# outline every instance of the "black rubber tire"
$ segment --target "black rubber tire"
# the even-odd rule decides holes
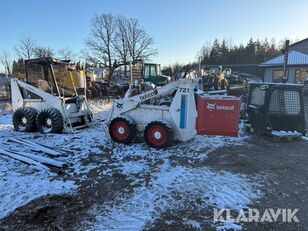
[[[101,90],[102,96],[106,96],[109,95],[107,88],[105,86],[101,86]]]
[[[87,99],[91,99],[91,91],[88,89],[86,89],[86,97]]]
[[[62,115],[61,112],[54,108],[46,108],[48,109],[44,109],[37,115],[36,122],[38,130],[42,133],[62,133],[64,126],[64,120]],[[49,129],[45,129],[47,119],[50,119],[51,123],[48,128]]]
[[[165,148],[171,145],[173,140],[173,132],[171,127],[170,127],[165,123],[158,121],[154,121],[148,124],[147,125],[144,131],[144,139],[147,144],[151,147],[159,149],[164,148]],[[164,131],[165,133],[165,138],[163,142],[162,143],[156,142],[155,144],[155,138],[151,137],[151,131],[154,126],[156,127],[160,127],[161,131]]]
[[[106,85],[99,82],[96,82],[96,84],[100,89],[101,96],[106,96],[108,93],[106,87]]]
[[[16,131],[27,132],[31,132],[36,130],[37,129],[36,122],[37,111],[33,108],[27,107],[21,107],[16,110],[13,115],[13,122],[14,130]],[[22,126],[22,121],[24,117],[26,121],[27,122],[23,125]]]
[[[91,87],[87,88],[89,89],[91,94],[90,99],[94,99],[98,97],[98,93],[95,87]]]
[[[98,98],[101,94],[101,88],[99,86],[96,82],[93,82],[91,83],[94,88],[96,91],[96,98]]]
[[[120,87],[118,86],[114,86],[113,90],[116,95],[119,95],[120,93]]]
[[[136,124],[131,122],[130,120],[123,117],[117,117],[112,120],[109,125],[109,133],[112,140],[118,143],[122,143],[126,144],[131,142],[136,138],[137,130],[136,128]],[[121,126],[122,123],[122,127],[126,127],[124,128],[124,132],[127,132],[126,136],[119,133],[116,130],[116,126]]]

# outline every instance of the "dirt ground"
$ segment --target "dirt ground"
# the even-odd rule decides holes
[[[308,167],[308,141],[275,142],[253,135],[241,146],[227,145],[210,152],[207,159],[193,159],[188,156],[182,157],[175,155],[168,156],[168,161],[173,165],[189,166],[191,168],[207,167],[214,170],[223,171],[254,177],[258,175],[262,178],[261,197],[248,206],[252,208],[257,208],[262,211],[268,208],[299,208],[297,215],[300,223],[242,223],[243,230],[307,230],[308,224]],[[75,195],[51,196],[37,199],[18,209],[11,215],[0,221],[0,230],[83,230],[91,227],[88,223],[95,220],[95,216],[88,212],[91,207],[96,204],[111,204],[120,195],[124,198],[132,193],[139,185],[147,185],[151,177],[151,172],[135,173],[135,178],[140,180],[133,184],[130,178],[115,169],[112,174],[102,174],[110,168],[116,160],[114,156],[114,147],[101,146],[102,155],[90,155],[84,164],[95,163],[104,163],[90,170],[84,180],[80,181],[79,191]],[[166,211],[150,225],[144,228],[148,230],[215,230],[212,225],[212,207],[203,208],[199,207],[197,198],[195,202]],[[165,161],[161,159],[159,153],[154,153],[150,156],[146,156],[143,161],[147,162],[150,170],[154,170]],[[191,218],[199,222],[202,226],[196,227],[184,221]],[[127,161],[141,160],[139,156],[125,156]],[[308,96],[305,100],[306,116],[308,116]],[[61,176],[65,179],[70,179],[71,175],[63,173]],[[131,230],[128,223],[127,230]],[[306,123],[308,128],[308,117]]]

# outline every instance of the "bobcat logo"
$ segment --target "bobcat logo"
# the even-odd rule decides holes
[[[211,103],[207,103],[207,109],[210,110],[210,111],[215,109],[216,103],[212,104]]]
[[[144,95],[140,96],[139,95],[140,100],[145,100],[152,97],[153,96],[157,95],[158,94],[158,90],[156,89],[153,90],[153,91],[149,93],[145,93]]]
[[[117,108],[119,109],[123,109],[123,104],[125,103],[117,103]]]

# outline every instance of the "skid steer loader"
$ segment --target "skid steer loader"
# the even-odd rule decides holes
[[[151,85],[146,85],[139,89],[138,86],[131,86],[124,98],[118,100],[113,103],[110,115],[104,127],[109,134],[112,140],[119,143],[129,143],[137,139],[143,139],[150,146],[156,148],[164,148],[170,145],[174,141],[187,141],[193,138],[197,134],[203,134],[206,127],[209,123],[220,124],[225,123],[220,119],[229,117],[230,113],[235,112],[232,129],[237,132],[238,128],[240,102],[235,106],[227,104],[233,101],[230,98],[224,101],[213,102],[210,106],[208,102],[209,96],[205,97],[203,91],[197,90],[196,86],[199,84],[199,79],[180,78],[179,80],[170,83],[164,86],[151,88]],[[211,114],[209,117],[209,122],[205,124],[204,111],[207,115]],[[209,134],[223,134],[217,131],[214,131]],[[214,116],[223,113],[224,117]],[[223,98],[220,95],[218,99]]]
[[[85,97],[77,94],[77,91],[72,77],[72,87],[68,88],[59,84],[55,75],[54,68],[58,65],[68,65],[68,63],[52,58],[41,58],[37,59],[25,60],[26,78],[26,82],[13,78],[11,80],[12,104],[14,113],[13,116],[13,124],[16,131],[30,132],[38,130],[43,133],[51,133],[74,132],[79,129],[84,128],[90,125],[92,121],[92,115]]]

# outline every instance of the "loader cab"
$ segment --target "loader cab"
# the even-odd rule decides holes
[[[257,133],[272,134],[277,131],[280,132],[295,132],[305,134],[306,132],[305,121],[303,93],[303,85],[299,84],[266,83],[251,83],[249,93],[247,107],[247,113],[252,127]]]
[[[40,58],[27,60],[25,62],[26,82],[42,90],[55,96],[64,97],[74,97],[77,93],[75,87],[74,79],[72,77],[70,84],[67,84],[67,78],[63,72],[70,73],[70,69],[69,60],[63,61],[51,58]],[[55,73],[60,73],[60,76]]]

